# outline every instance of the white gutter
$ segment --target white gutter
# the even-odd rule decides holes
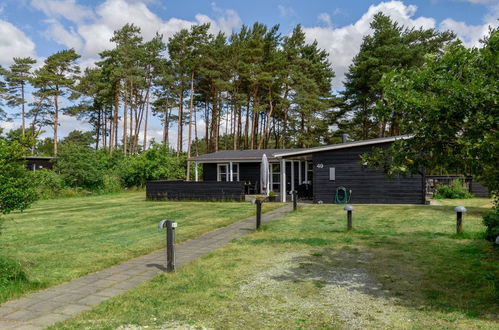
[[[400,136],[396,136],[392,137],[382,138],[367,140],[338,144],[331,145],[320,147],[316,147],[305,150],[297,151],[295,152],[277,153],[273,155],[276,158],[280,158],[284,157],[301,155],[319,152],[326,151],[342,149],[346,148],[362,146],[383,143],[389,142],[393,142],[397,140],[404,140],[412,138],[415,135],[404,135]]]

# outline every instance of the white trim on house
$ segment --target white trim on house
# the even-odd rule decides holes
[[[291,152],[278,153],[274,154],[274,157],[278,158],[301,155],[319,152],[333,150],[362,146],[389,142],[393,142],[397,140],[404,140],[409,139],[413,137],[413,135],[404,135],[402,136],[390,137],[359,141],[337,144],[330,145],[310,148],[308,149]]]
[[[230,182],[234,181],[234,174],[235,176],[236,181],[240,181],[240,170],[239,163],[237,162],[221,162],[217,163],[217,181],[221,183],[221,175],[225,173],[226,179],[225,181]],[[220,169],[221,166],[225,166],[226,170],[225,172],[221,172]],[[234,165],[236,168],[235,172],[234,170]]]

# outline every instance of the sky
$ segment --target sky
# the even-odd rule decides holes
[[[41,65],[46,57],[61,49],[74,48],[81,56],[80,65],[84,67],[91,66],[102,50],[112,48],[110,41],[113,31],[130,22],[140,27],[145,40],[152,38],[156,32],[162,33],[165,41],[176,32],[191,25],[210,22],[212,32],[222,31],[228,34],[239,29],[243,24],[250,25],[258,21],[270,26],[278,24],[283,35],[289,34],[298,23],[303,26],[308,42],[317,41],[319,46],[329,52],[329,59],[336,74],[333,83],[334,89],[341,90],[344,76],[353,57],[358,52],[363,36],[370,33],[369,25],[375,13],[382,11],[394,20],[407,27],[435,28],[439,30],[453,30],[467,47],[478,47],[480,39],[487,33],[489,26],[498,26],[499,0],[413,0],[399,1],[335,0],[263,0],[239,1],[221,0],[213,1],[191,0],[172,0],[168,1],[154,0],[2,0],[0,4],[0,65],[6,67],[12,63],[12,58],[30,56],[37,59]],[[67,116],[62,116],[61,136],[74,129],[84,130],[89,128],[87,124]],[[159,121],[153,119],[149,135],[161,139],[161,127]],[[8,122],[0,123],[0,127],[8,129],[19,127],[19,118]],[[204,130],[201,122],[199,126],[200,135]],[[175,141],[176,137],[172,135],[171,140]]]

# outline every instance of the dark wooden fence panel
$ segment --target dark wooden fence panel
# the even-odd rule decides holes
[[[478,182],[476,181],[472,181],[470,184],[470,191],[474,196],[479,197],[490,197],[490,194],[488,188],[483,186]]]
[[[221,201],[225,200],[238,201],[244,201],[244,182],[215,182],[211,181],[199,182],[171,181],[150,181],[146,183],[146,198],[149,200],[191,200],[214,201]]]

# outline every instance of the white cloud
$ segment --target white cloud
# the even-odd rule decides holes
[[[318,20],[324,24],[329,28],[330,28],[334,25],[332,23],[331,16],[327,13],[322,13],[318,15]]]
[[[9,22],[0,19],[0,65],[6,66],[12,63],[13,57],[25,57],[29,56],[35,58],[35,45],[31,39],[22,31]]]
[[[291,7],[287,7],[281,4],[277,6],[281,17],[286,17],[295,16],[296,14],[295,10]]]
[[[151,11],[146,4],[150,1],[128,0],[106,0],[93,10],[79,5],[73,0],[64,1],[65,7],[74,9],[57,10],[51,5],[55,0],[33,0],[32,4],[43,12],[50,20],[51,26],[47,29],[46,34],[49,38],[67,47],[74,47],[82,56],[82,62],[88,64],[97,59],[98,53],[113,46],[110,40],[114,31],[128,23],[132,23],[141,28],[143,37],[147,40],[152,38],[156,32],[163,34],[165,41],[180,29],[187,28],[196,24],[211,23],[211,32],[223,31],[228,34],[241,25],[241,19],[235,11],[220,9],[213,4],[212,8],[217,16],[216,20],[204,14],[197,14],[193,21],[171,18],[166,21]],[[74,28],[65,28],[59,21],[62,17],[75,23]],[[74,15],[72,11],[81,8],[84,13],[80,16]]]
[[[458,37],[462,40],[465,46],[470,47],[480,47],[480,41],[484,36],[488,34],[489,27],[495,27],[499,26],[498,20],[499,14],[499,2],[496,0],[496,4],[492,6],[489,6],[489,12],[483,19],[483,24],[475,25],[469,25],[463,22],[457,21],[450,18],[443,20],[440,24],[439,28],[442,30],[451,30],[455,32]],[[482,1],[481,3],[486,3],[486,1]]]
[[[61,1],[49,0],[32,0],[31,5],[37,9],[43,12],[46,16],[54,18],[64,18],[73,22],[77,22],[78,23],[90,19],[94,18],[94,14],[91,8],[90,8],[77,4],[75,0],[65,0]]]
[[[418,7],[411,5],[406,5],[400,1],[391,1],[389,2],[383,2],[377,5],[371,5],[365,14],[358,20],[354,23],[346,26],[336,28],[331,25],[327,25],[330,21],[330,16],[325,13],[321,14],[319,18],[322,22],[326,23],[326,27],[314,27],[304,28],[307,37],[307,41],[317,40],[319,46],[329,52],[329,58],[336,73],[333,83],[333,88],[342,88],[342,82],[350,64],[354,56],[358,53],[362,40],[363,36],[371,32],[370,24],[374,15],[379,12],[383,12],[388,15],[395,21],[402,25],[409,27],[437,28],[437,24],[435,19],[429,17],[415,16]],[[477,46],[478,40],[486,34],[492,17],[497,17],[498,9],[493,9],[493,12],[487,16],[485,24],[476,26],[467,25],[467,24],[450,19],[443,20],[438,27],[441,30],[451,29],[455,31],[459,38],[463,40],[467,46]]]

